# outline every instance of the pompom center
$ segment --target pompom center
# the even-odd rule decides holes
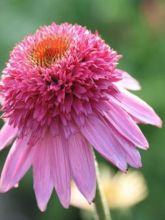
[[[55,37],[49,37],[45,39],[44,39],[36,45],[35,46],[30,56],[30,59],[33,65],[41,67],[49,67],[57,61],[57,60],[62,58],[65,54],[69,47],[69,41],[66,37],[62,36],[57,36]]]

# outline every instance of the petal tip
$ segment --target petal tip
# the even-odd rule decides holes
[[[90,204],[94,201],[96,192],[96,188],[86,197],[88,198],[86,198],[89,204]]]
[[[144,150],[148,150],[149,148],[149,144],[145,136],[143,134],[143,140],[141,140],[141,143],[137,146],[140,148]]]
[[[43,212],[46,210],[47,207],[48,206],[43,203],[39,203],[41,204],[38,204],[38,207],[42,213]]]
[[[138,161],[133,167],[137,169],[139,169],[143,167],[143,165],[141,161]]]
[[[64,201],[61,200],[60,201],[62,205],[65,209],[68,209],[70,205],[70,201],[66,201],[62,200]]]
[[[10,190],[10,187],[8,186],[4,186],[1,182],[0,184],[0,193],[5,193]]]
[[[157,120],[155,124],[158,128],[162,128],[163,124],[163,122],[159,116],[158,115]]]
[[[159,128],[162,128],[163,124],[163,122],[157,113],[156,114],[154,110],[153,109],[154,114],[152,116],[150,120],[150,123],[149,124],[153,125]]]

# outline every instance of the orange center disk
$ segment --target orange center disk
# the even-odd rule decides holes
[[[37,66],[44,67],[48,67],[52,65],[56,60],[61,58],[69,48],[69,42],[67,38],[65,37],[58,36],[54,37],[50,37],[45,39],[40,42],[35,46],[31,55],[30,58],[33,64]]]

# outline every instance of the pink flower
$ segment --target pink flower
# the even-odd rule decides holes
[[[97,33],[93,34],[85,28],[78,25],[63,24],[59,25],[53,23],[52,25],[42,27],[33,35],[29,35],[13,49],[7,66],[4,70],[1,82],[1,93],[3,116],[6,121],[0,133],[0,149],[2,149],[15,139],[3,168],[0,183],[0,188],[1,192],[6,192],[17,184],[31,166],[33,170],[34,184],[34,189],[39,208],[44,211],[54,187],[63,206],[68,208],[70,201],[70,183],[72,178],[80,191],[90,203],[94,198],[96,185],[95,168],[92,147],[113,164],[123,171],[127,171],[127,164],[136,168],[141,167],[141,160],[137,147],[144,149],[148,149],[148,142],[138,127],[136,123],[143,123],[161,126],[161,121],[152,108],[143,101],[125,89],[139,89],[138,82],[122,70],[117,69],[118,62],[121,57],[104,42]]]

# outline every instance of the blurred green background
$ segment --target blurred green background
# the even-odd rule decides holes
[[[142,86],[142,90],[137,94],[152,105],[164,121],[165,117],[165,100],[164,96],[165,92],[165,1],[153,0],[51,0],[0,0],[0,70],[2,71],[9,57],[9,53],[15,44],[20,41],[23,37],[29,33],[34,33],[39,26],[46,24],[51,24],[53,21],[59,23],[65,22],[76,23],[86,26],[93,31],[97,30],[109,45],[123,55],[122,59],[119,66],[137,78],[140,82]],[[133,207],[130,212],[129,216],[124,217],[120,211],[112,211],[112,216],[114,220],[128,219],[139,220],[165,220],[165,129],[159,129],[149,126],[141,126],[142,129],[149,141],[151,148],[146,152],[141,152],[144,167],[141,170],[147,181],[149,191],[149,195],[145,201]],[[14,189],[7,193],[0,195],[0,220],[61,220],[69,219],[80,220],[81,216],[79,210],[75,208],[64,210],[59,203],[55,195],[53,195],[51,200],[45,213],[41,213],[37,207],[32,187],[32,178],[31,173],[28,173],[21,182],[19,189]],[[8,149],[1,153],[0,167],[2,168]]]

